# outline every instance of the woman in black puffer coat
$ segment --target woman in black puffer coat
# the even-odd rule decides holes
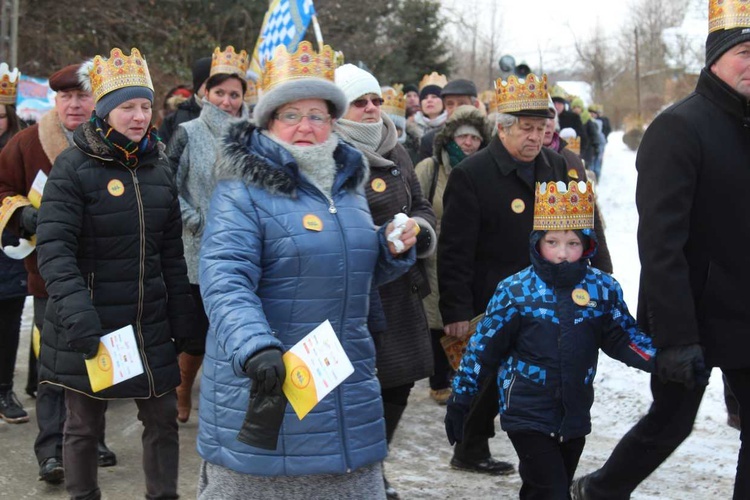
[[[81,125],[74,133],[74,145],[57,158],[44,190],[37,231],[39,268],[50,297],[44,320],[40,358],[40,382],[64,386],[67,410],[63,449],[66,489],[73,498],[98,498],[97,465],[97,444],[103,429],[103,417],[107,399],[136,398],[139,419],[143,424],[144,468],[148,498],[176,498],[179,447],[175,388],[180,383],[176,343],[192,332],[191,324],[193,309],[181,237],[181,213],[171,169],[150,120],[153,92],[148,74],[134,74],[126,86],[106,85],[106,68],[104,82],[94,82],[95,110],[90,121]],[[96,356],[101,336],[131,325],[144,370],[141,374],[94,393],[83,361]],[[135,48],[130,57],[113,48],[111,58],[130,59],[130,67],[146,65]],[[107,62],[97,56],[90,69],[92,75]],[[81,69],[82,80],[88,76],[86,64]]]

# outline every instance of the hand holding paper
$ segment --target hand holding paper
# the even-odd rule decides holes
[[[129,325],[101,337],[97,353],[93,358],[84,360],[93,392],[97,392],[134,377],[144,372],[142,362],[135,338],[133,327]]]

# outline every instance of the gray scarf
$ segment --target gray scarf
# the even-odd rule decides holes
[[[380,123],[363,123],[340,119],[336,122],[336,131],[346,140],[363,152],[368,161],[370,166],[379,167],[385,167],[394,166],[393,162],[383,157],[392,151],[398,142],[398,137],[396,128],[392,121],[386,114],[382,114]]]
[[[324,193],[327,197],[331,198],[331,192],[337,169],[335,160],[333,155],[339,143],[339,137],[333,132],[326,141],[322,143],[310,146],[297,146],[284,142],[274,135],[269,131],[263,131],[263,133],[287,150],[295,160],[300,171],[307,179]]]

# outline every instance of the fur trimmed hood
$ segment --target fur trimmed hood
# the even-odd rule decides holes
[[[220,157],[215,170],[215,180],[241,179],[244,183],[264,190],[273,195],[282,195],[294,198],[302,180],[298,167],[292,155],[276,142],[262,134],[260,130],[248,120],[231,123],[223,140]],[[338,170],[333,189],[334,194],[339,189],[353,190],[362,189],[369,176],[369,169],[362,153],[339,139],[339,144],[334,153]]]
[[[433,154],[440,155],[448,143],[453,140],[453,136],[458,128],[463,125],[468,125],[473,127],[482,133],[482,142],[480,149],[486,147],[489,143],[491,139],[491,127],[487,125],[487,121],[480,111],[472,106],[464,105],[457,108],[446,122],[444,127],[435,135]]]

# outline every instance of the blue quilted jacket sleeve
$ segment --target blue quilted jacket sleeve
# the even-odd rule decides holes
[[[231,358],[233,371],[239,376],[244,376],[243,366],[249,357],[262,349],[273,347],[283,350],[283,344],[273,335],[257,293],[261,277],[262,236],[259,218],[247,189],[241,181],[222,181],[216,186],[211,203],[211,212],[202,241],[199,273],[201,292],[212,329],[216,332],[218,344]]]

